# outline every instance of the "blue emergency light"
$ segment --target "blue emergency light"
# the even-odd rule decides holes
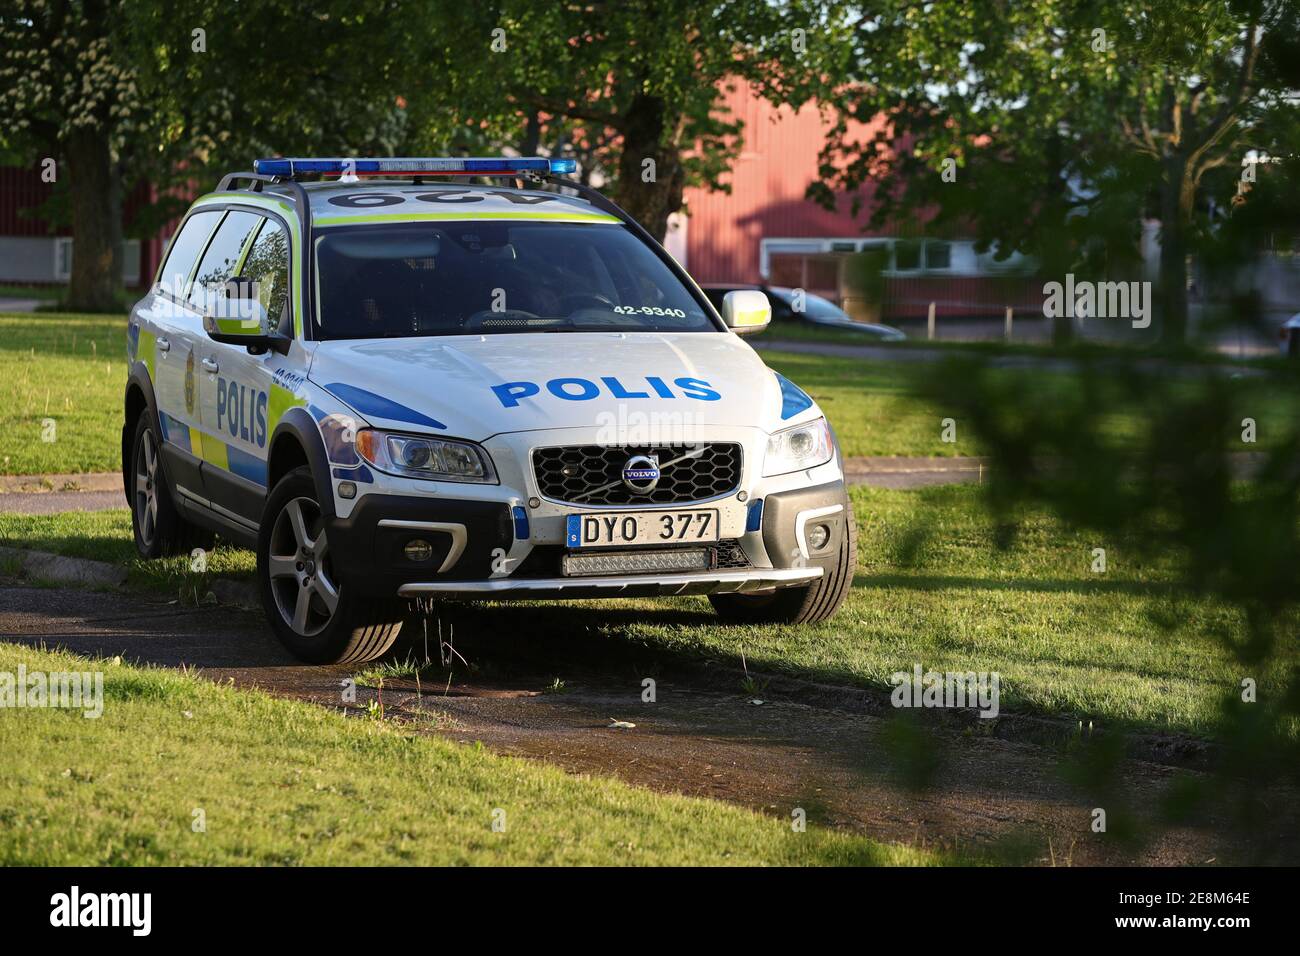
[[[482,175],[517,176],[531,174],[574,174],[577,168],[576,160],[571,158],[551,159],[536,157],[512,158],[499,157],[495,158],[395,158],[373,159],[325,158],[266,158],[254,160],[254,169],[258,174],[293,177],[298,174],[323,174],[369,176],[447,175],[451,176]]]

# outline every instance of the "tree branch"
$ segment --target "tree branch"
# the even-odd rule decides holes
[[[599,112],[537,95],[531,94],[521,98],[521,102],[551,114],[564,116],[573,119],[586,121],[621,130],[625,124],[625,120],[620,114],[613,112]]]

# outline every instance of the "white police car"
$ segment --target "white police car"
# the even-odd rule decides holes
[[[723,618],[745,622],[813,622],[831,617],[851,586],[857,550],[835,437],[814,401],[771,369],[736,335],[763,328],[771,312],[761,292],[730,293],[718,315],[691,279],[639,225],[598,192],[562,178],[572,160],[494,159],[258,160],[253,174],[234,173],[190,208],[168,250],[153,289],[131,310],[122,448],[124,477],[139,553],[150,558],[208,545],[215,534],[256,549],[261,598],[275,632],[295,655],[313,662],[360,661],[379,656],[393,643],[410,598],[559,598],[707,594]],[[576,198],[539,187],[547,183],[573,190]]]

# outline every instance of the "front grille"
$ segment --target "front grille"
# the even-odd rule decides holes
[[[535,475],[542,495],[553,500],[588,505],[627,505],[678,504],[707,500],[728,494],[740,486],[742,451],[738,443],[705,443],[700,445],[642,446],[613,447],[594,445],[540,448],[533,452]],[[634,491],[623,485],[622,472],[629,459],[638,454],[658,458],[661,475],[655,488],[647,492]]]

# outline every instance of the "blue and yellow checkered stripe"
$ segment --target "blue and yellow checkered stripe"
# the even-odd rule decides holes
[[[164,413],[159,417],[164,440],[209,464],[227,471],[261,486],[266,487],[266,463],[249,453],[197,428],[190,426]]]

